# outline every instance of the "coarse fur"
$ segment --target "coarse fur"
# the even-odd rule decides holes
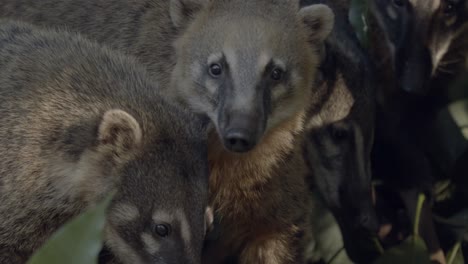
[[[159,83],[168,84],[166,92],[194,111],[209,115],[224,147],[233,152],[246,152],[255,147],[269,130],[298,115],[308,102],[312,78],[317,63],[316,52],[333,26],[333,13],[326,7],[320,5],[299,9],[297,1],[279,0],[275,1],[261,0],[250,1],[232,0],[175,0],[167,1],[145,0],[101,0],[97,1],[47,0],[42,1],[22,0],[1,0],[0,16],[24,20],[40,25],[64,27],[80,32],[95,40],[134,55],[148,67],[149,71]],[[220,76],[210,76],[210,68],[212,64],[220,65],[222,72]],[[280,70],[280,80],[272,80],[273,70]]]
[[[206,129],[201,126],[201,120],[164,100],[158,92],[158,88],[136,61],[71,33],[48,31],[22,23],[0,20],[0,167],[0,258],[0,263],[23,263],[65,222],[99,201],[112,190],[118,190],[108,211],[105,232],[105,244],[121,263],[200,263],[202,246],[205,233],[205,210],[208,200],[208,168],[206,142]],[[162,226],[170,231],[166,236],[157,231]]]
[[[294,193],[302,193],[304,188],[302,176],[286,177],[278,167],[286,161],[296,147],[296,138],[303,128],[303,120],[307,106],[319,104],[320,98],[312,95],[318,92],[313,84],[318,61],[318,53],[324,40],[333,27],[333,13],[325,6],[319,4],[300,9],[298,1],[276,0],[257,0],[253,1],[233,0],[206,0],[136,1],[132,0],[98,1],[45,0],[40,2],[28,0],[13,1],[1,0],[0,15],[27,20],[38,24],[51,26],[64,25],[87,36],[137,56],[148,68],[153,77],[162,84],[170,84],[165,93],[172,96],[192,110],[209,116],[213,124],[209,139],[210,181],[211,203],[216,214],[220,216],[222,229],[231,233],[221,237],[225,244],[235,244],[234,251],[242,251],[241,263],[286,263],[293,262],[300,258],[295,247],[294,230],[298,229],[292,211],[300,212],[304,205],[294,202]],[[212,64],[222,71],[218,76],[211,72]],[[264,224],[264,229],[253,232],[252,227]]]
[[[322,198],[315,203],[324,203],[327,208],[331,210],[340,227],[345,248],[351,258],[356,262],[361,262],[365,263],[376,256],[379,252],[372,252],[361,243],[377,233],[378,221],[372,202],[372,194],[371,153],[374,137],[375,103],[375,93],[376,83],[373,77],[373,65],[367,52],[360,44],[348,19],[349,1],[333,0],[303,0],[301,4],[306,5],[321,3],[328,5],[335,14],[335,27],[326,42],[322,57],[322,62],[319,68],[319,83],[324,88],[320,107],[310,109],[306,122],[304,149],[304,158],[311,175],[311,190]],[[331,252],[320,252],[325,256]],[[315,241],[318,246],[322,241]]]

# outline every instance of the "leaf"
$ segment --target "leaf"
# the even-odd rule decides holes
[[[454,247],[448,252],[447,257],[447,264],[465,264],[463,254],[461,248],[461,242],[457,242]]]
[[[374,264],[412,264],[416,263],[421,264],[430,264],[431,262],[424,241],[418,236],[411,236],[399,245],[390,249],[383,254]]]
[[[368,47],[368,29],[369,31],[368,24],[368,4],[367,0],[352,0],[350,9],[349,14],[349,20],[353,27],[359,40],[364,47]]]
[[[97,263],[97,257],[102,247],[104,225],[105,223],[105,212],[112,199],[114,193],[112,193],[95,206],[90,208],[83,213],[72,219],[55,232],[51,237],[31,258],[27,264],[88,264]]]
[[[431,264],[430,257],[425,244],[423,240],[419,237],[418,233],[421,214],[423,204],[426,198],[424,194],[419,194],[418,197],[416,210],[415,215],[415,219],[413,229],[413,235],[409,237],[403,242],[399,245],[392,248],[385,252],[374,264],[412,264],[416,263],[421,264]]]

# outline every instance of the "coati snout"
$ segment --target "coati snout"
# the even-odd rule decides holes
[[[261,113],[254,113],[250,115],[248,114],[234,112],[232,113],[226,113],[227,118],[224,120],[220,119],[221,129],[221,133],[223,137],[223,143],[229,151],[238,152],[243,152],[251,150],[255,146],[258,141],[259,137],[263,134],[264,128],[265,118],[261,116],[260,117]]]
[[[377,217],[373,208],[372,202],[371,173],[368,167],[368,159],[364,150],[364,139],[360,128],[354,121],[345,119],[324,126],[307,131],[306,141],[304,147],[304,156],[307,164],[312,172],[314,180],[313,183],[324,200],[326,204],[332,211],[337,218],[340,225],[345,224],[354,228],[359,228],[370,231],[377,231],[378,225]],[[340,220],[340,216],[345,217]]]

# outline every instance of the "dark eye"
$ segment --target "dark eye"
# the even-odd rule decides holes
[[[455,9],[455,4],[451,2],[446,2],[446,3],[443,8],[443,12],[444,14],[449,16],[454,14],[456,7]]]
[[[403,7],[405,4],[405,0],[393,0],[394,5],[395,5],[399,7]]]
[[[166,237],[170,235],[171,230],[171,226],[168,224],[155,224],[153,228],[153,232],[159,236],[164,237]]]
[[[278,81],[282,79],[283,77],[284,71],[282,69],[278,68],[274,68],[271,73],[271,78],[276,81]]]
[[[332,129],[331,134],[334,140],[337,141],[343,141],[347,139],[349,135],[348,130],[344,128],[336,128],[336,127]]]
[[[209,72],[211,76],[215,77],[219,77],[222,73],[222,69],[221,65],[214,63],[215,64],[211,64],[209,68]]]

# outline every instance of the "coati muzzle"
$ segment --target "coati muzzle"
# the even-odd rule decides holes
[[[257,113],[231,112],[233,113],[226,113],[225,122],[222,122],[221,130],[222,140],[224,147],[231,151],[236,152],[245,152],[249,151],[254,148],[262,134],[263,134],[264,130],[260,124],[262,123]]]

